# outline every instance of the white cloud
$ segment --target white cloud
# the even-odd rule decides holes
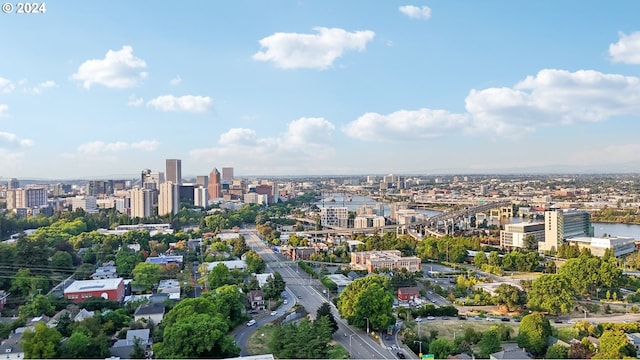
[[[57,87],[57,85],[55,81],[49,80],[39,84],[32,88],[25,88],[25,91],[30,92],[36,94],[41,94],[43,90]]]
[[[344,51],[351,50],[364,51],[367,43],[373,39],[375,34],[372,30],[351,32],[338,28],[315,27],[316,34],[282,33],[276,33],[260,40],[260,45],[267,51],[259,51],[253,55],[253,59],[259,61],[272,61],[278,68],[289,69],[303,68],[316,69],[326,69],[333,65],[334,61],[342,55]]]
[[[387,115],[382,115],[375,113],[366,113],[345,126],[342,130],[349,136],[365,140],[418,140],[441,136],[457,134],[471,134],[510,137],[518,137],[534,131],[539,127],[575,124],[575,123],[604,121],[613,117],[624,115],[637,116],[640,112],[640,78],[613,74],[606,74],[590,70],[584,70],[573,72],[551,69],[544,69],[534,76],[529,76],[512,87],[490,88],[479,90],[472,89],[465,100],[467,113],[456,114],[441,110],[422,109],[414,111],[403,110]]]
[[[5,93],[5,94],[13,92],[15,85],[9,80],[5,78],[0,77],[0,93]]]
[[[422,6],[420,7],[412,5],[399,6],[399,11],[403,14],[411,18],[418,19],[431,19],[431,9],[427,6]]]
[[[286,130],[278,137],[258,137],[254,129],[238,128],[233,128],[220,136],[217,146],[192,150],[189,156],[198,161],[207,161],[222,158],[238,167],[242,167],[246,171],[258,173],[277,173],[288,174],[304,172],[307,166],[309,173],[317,173],[318,169],[329,171],[330,167],[323,168],[323,165],[318,163],[330,159],[335,155],[335,150],[330,136],[335,126],[324,118],[300,118],[289,123]]]
[[[104,59],[96,59],[88,60],[81,64],[77,72],[72,75],[72,79],[82,82],[84,88],[89,89],[92,85],[97,84],[112,88],[127,88],[137,86],[141,80],[147,77],[147,73],[141,70],[147,67],[145,61],[133,55],[133,48],[130,46],[125,46],[120,50],[116,51],[112,50],[108,51]]]
[[[609,44],[609,54],[613,62],[617,63],[640,64],[640,32],[635,32],[628,35],[619,32],[619,41],[616,43]]]
[[[470,119],[467,115],[456,114],[443,110],[420,109],[415,111],[405,110],[401,110],[387,115],[383,115],[376,113],[367,113],[361,116],[356,120],[346,125],[343,130],[346,134],[352,137],[364,140],[381,141],[386,141],[421,140],[464,132],[467,127],[470,123]]]
[[[0,104],[0,118],[8,117],[8,109],[9,109],[8,105],[4,104]]]
[[[179,76],[176,77],[170,80],[170,84],[174,86],[180,85],[182,81],[181,77]]]
[[[0,148],[13,147],[31,147],[34,142],[30,139],[23,139],[12,133],[6,132],[0,132]]]
[[[144,99],[140,97],[136,97],[135,95],[130,95],[127,104],[127,106],[138,107],[143,105],[144,103]]]
[[[159,142],[155,141],[144,140],[144,141],[130,143],[124,142],[114,142],[108,143],[101,141],[95,141],[79,145],[77,148],[77,152],[84,155],[94,155],[108,153],[117,153],[129,150],[154,151],[158,148]]]
[[[207,112],[212,105],[212,99],[207,96],[198,96],[188,95],[177,97],[173,95],[163,95],[165,96],[160,96],[147,102],[147,106],[151,106],[160,111],[178,111],[198,113]]]

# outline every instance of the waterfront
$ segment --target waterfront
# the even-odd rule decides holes
[[[331,195],[315,203],[319,207],[346,207],[350,211],[356,211],[358,207],[363,206],[378,207],[382,205],[384,216],[390,216],[391,212],[391,207],[389,203],[382,203],[370,198],[361,196],[345,196],[341,193],[332,193]],[[605,234],[613,236],[630,237],[636,239],[640,239],[640,224],[603,223],[593,223],[595,237],[600,237]],[[420,213],[425,214],[430,217],[441,214],[441,211],[431,210],[416,210]],[[530,221],[529,219],[517,217],[511,219],[512,224],[524,221]],[[493,224],[498,224],[494,220]]]

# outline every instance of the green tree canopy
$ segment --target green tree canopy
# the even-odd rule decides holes
[[[38,322],[35,326],[35,330],[28,329],[23,332],[21,346],[25,353],[25,358],[38,359],[47,359],[56,358],[59,345],[62,338],[61,334],[54,328],[50,328],[43,322]]]
[[[618,359],[626,357],[636,357],[636,348],[631,344],[622,330],[605,330],[599,340],[600,340],[597,354],[592,358],[597,359]]]
[[[569,312],[573,303],[573,294],[568,280],[564,275],[556,274],[544,274],[532,282],[532,288],[528,295],[528,307],[545,311],[547,311],[552,314],[565,313]]]
[[[160,279],[161,266],[157,264],[142,262],[136,265],[132,272],[133,276],[132,284],[135,286],[139,286],[143,288],[147,291],[151,290],[153,286],[157,285]]]
[[[508,310],[514,309],[526,303],[526,294],[521,290],[515,286],[506,283],[501,285],[495,290],[495,294],[494,298],[497,304],[505,305]]]
[[[394,297],[389,284],[388,278],[378,274],[374,274],[364,278],[358,279],[349,284],[342,292],[337,302],[337,307],[342,317],[352,324],[359,328],[366,329],[368,319],[370,329],[386,329],[386,327],[394,322],[392,311]]]
[[[540,356],[545,354],[548,346],[547,339],[552,333],[552,329],[549,321],[542,313],[533,313],[523,317],[519,327],[519,333],[517,339],[518,346],[525,349],[536,356]]]

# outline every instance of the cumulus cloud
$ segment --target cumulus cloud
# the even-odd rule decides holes
[[[113,142],[109,143],[101,141],[95,141],[79,145],[77,148],[77,152],[84,155],[95,155],[107,153],[116,153],[128,150],[155,151],[159,145],[159,142],[151,140],[144,140],[142,141],[129,143],[125,142]]]
[[[15,85],[9,80],[5,78],[0,77],[0,93],[4,93],[7,94],[13,92]]]
[[[364,51],[368,42],[372,41],[376,33],[368,30],[351,32],[338,28],[315,27],[316,34],[284,33],[280,32],[261,39],[258,43],[267,50],[255,53],[252,58],[257,61],[271,61],[279,68],[288,69],[305,68],[310,69],[326,69],[333,65],[334,61],[343,55],[346,50]]]
[[[174,86],[180,85],[182,81],[181,77],[179,76],[176,77],[170,80],[170,84]]]
[[[29,139],[20,138],[15,134],[7,132],[0,132],[0,148],[5,148],[12,147],[10,148],[21,147],[29,147],[33,145],[33,140]]]
[[[301,171],[300,167],[319,165],[315,162],[325,160],[334,156],[335,151],[331,137],[334,125],[324,118],[300,118],[289,123],[286,129],[280,136],[272,137],[259,137],[254,129],[240,128],[234,128],[221,135],[216,146],[208,148],[195,149],[190,152],[190,156],[198,161],[206,161],[217,158],[223,158],[249,171],[254,171],[268,173],[297,173]]]
[[[453,134],[463,131],[470,124],[470,120],[468,116],[460,114],[456,114],[443,110],[420,109],[415,111],[407,110],[402,110],[386,115],[370,112],[363,115],[354,121],[346,125],[343,130],[347,135],[364,140],[381,141],[423,140],[440,136]]]
[[[136,97],[135,95],[130,95],[127,104],[127,106],[136,107],[142,106],[144,103],[144,99],[140,97]]]
[[[534,76],[529,76],[512,87],[490,88],[478,90],[473,89],[465,99],[466,113],[456,114],[441,110],[420,109],[415,111],[403,110],[387,115],[367,113],[343,127],[343,131],[349,136],[365,140],[418,140],[454,134],[472,134],[511,137],[518,137],[534,131],[539,127],[603,121],[616,116],[627,115],[635,116],[640,113],[640,78],[615,74],[607,74],[590,70],[571,72],[563,70],[544,69]]]
[[[399,11],[403,14],[411,18],[418,19],[430,19],[431,15],[431,9],[427,6],[422,6],[420,7],[412,5],[399,6]]]
[[[133,55],[133,48],[130,46],[123,46],[121,50],[109,50],[103,59],[96,59],[88,60],[81,64],[77,72],[72,75],[72,79],[82,82],[83,87],[88,89],[95,84],[99,84],[111,88],[127,88],[136,86],[147,77],[147,73],[142,70],[147,66],[145,61]]]
[[[619,32],[619,41],[616,43],[609,44],[609,54],[612,61],[616,63],[640,64],[640,32],[635,32],[628,35]]]
[[[37,94],[41,94],[45,89],[49,89],[57,87],[57,85],[55,81],[49,80],[39,84],[32,88],[26,88],[25,90],[32,93]]]
[[[198,96],[188,95],[177,97],[173,95],[163,95],[151,100],[147,102],[147,106],[151,106],[160,111],[187,112],[200,113],[207,112],[212,105],[212,99],[207,96]]]

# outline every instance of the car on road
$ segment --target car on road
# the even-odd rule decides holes
[[[287,305],[288,304],[288,300],[285,299],[283,302],[284,305]]]
[[[399,352],[398,351],[396,355],[399,357],[397,358],[404,359],[406,358],[404,354],[405,353]]]
[[[393,350],[397,350],[398,348],[396,344],[392,344],[391,347]]]
[[[251,319],[246,325],[249,327],[250,326],[252,326],[256,324],[256,320],[255,319]]]
[[[278,315],[277,311],[272,311],[270,315],[273,316],[274,316]]]
[[[298,299],[302,299],[302,296],[300,295],[297,296]]]
[[[433,316],[429,316],[428,315],[427,320],[435,320],[435,317]]]
[[[566,323],[569,324],[575,324],[575,321],[574,320],[570,320]]]
[[[423,319],[420,317],[418,317],[414,320],[417,322],[422,322]]]

